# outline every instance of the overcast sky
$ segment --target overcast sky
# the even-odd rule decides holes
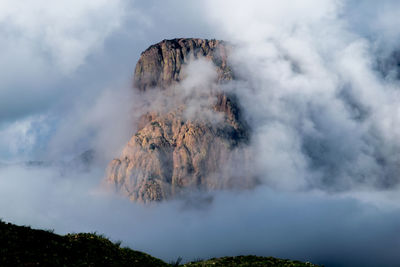
[[[391,46],[397,44],[398,30],[396,13],[397,1],[362,1],[300,1],[298,5],[258,1],[251,1],[247,3],[219,1],[191,2],[177,1],[127,1],[121,0],[83,1],[59,1],[55,3],[43,0],[31,1],[9,1],[5,0],[0,3],[1,60],[0,99],[0,161],[11,161],[23,158],[28,159],[44,157],[48,153],[49,143],[57,133],[63,118],[72,114],[77,109],[89,109],[105,90],[123,90],[119,87],[129,87],[134,67],[141,52],[153,43],[166,39],[180,37],[192,37],[226,39],[236,41],[258,41],[257,38],[267,38],[267,30],[282,19],[289,28],[298,22],[311,24],[325,16],[334,16],[333,21],[349,24],[344,27],[354,28],[348,32],[359,34],[363,37]],[[82,150],[87,149],[76,144],[88,133],[83,131],[70,139],[65,147],[77,147]],[[336,18],[345,18],[341,22]]]
[[[86,231],[97,231],[135,248],[170,261],[182,255],[185,260],[227,255],[252,254],[308,260],[327,266],[394,266],[400,261],[399,203],[400,139],[399,82],[393,67],[381,73],[378,63],[390,57],[400,46],[400,3],[394,0],[376,1],[313,0],[291,1],[231,1],[227,0],[183,1],[71,0],[67,1],[27,0],[0,0],[0,162],[0,217],[7,221],[54,229],[59,233]],[[118,155],[133,133],[132,112],[139,99],[132,88],[133,70],[141,52],[155,42],[179,37],[217,38],[232,42],[238,47],[232,56],[232,65],[242,81],[230,83],[228,89],[238,94],[253,132],[250,148],[256,157],[252,170],[261,177],[264,185],[251,192],[220,192],[209,205],[202,196],[194,196],[191,201],[176,201],[148,207],[137,205],[99,190],[107,162]],[[92,147],[101,155],[97,167],[89,172],[63,171],[53,167],[27,167],[10,164],[32,160],[57,161],[70,159]]]
[[[36,157],[44,157],[43,153],[48,153],[48,142],[57,133],[61,118],[68,116],[76,109],[89,109],[105,90],[123,90],[119,87],[130,87],[135,64],[142,51],[152,44],[165,39],[179,37],[213,37],[212,27],[198,13],[200,8],[195,5],[179,1],[160,2],[156,1],[60,1],[56,2],[44,1],[1,1],[0,5],[1,59],[0,69],[2,74],[0,85],[0,161],[16,160],[22,157],[28,159]],[[79,138],[85,138],[86,132],[72,140],[68,147],[77,143]]]

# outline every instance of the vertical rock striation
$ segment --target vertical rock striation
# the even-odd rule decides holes
[[[250,154],[245,150],[249,139],[249,129],[243,119],[238,101],[234,95],[223,92],[220,85],[234,78],[227,62],[230,47],[222,41],[197,39],[174,39],[163,41],[150,47],[142,53],[135,69],[134,80],[134,88],[144,94],[159,95],[163,100],[175,103],[160,109],[161,102],[155,101],[150,111],[145,112],[138,122],[138,130],[125,147],[121,156],[110,163],[107,173],[107,182],[119,192],[138,202],[160,201],[172,198],[190,190],[208,190],[253,187],[256,181],[240,172],[249,160]],[[180,82],[185,80],[185,67],[191,60],[202,59],[211,62],[215,69],[215,80],[216,88],[210,90],[199,89],[200,94],[191,94],[179,98],[180,91],[183,94],[185,84]],[[190,100],[196,102],[207,101],[206,109],[197,110],[196,116],[188,116],[188,110],[192,108]],[[208,112],[212,116],[204,116]]]

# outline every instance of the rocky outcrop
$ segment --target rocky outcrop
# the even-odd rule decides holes
[[[142,91],[151,88],[160,88],[164,89],[168,87],[174,82],[178,82],[182,79],[181,75],[181,71],[184,65],[191,60],[205,58],[212,61],[217,68],[218,76],[218,80],[228,80],[232,79],[232,72],[227,63],[227,56],[229,48],[224,42],[216,40],[192,39],[174,39],[172,40],[165,40],[157,44],[150,46],[147,50],[143,52],[135,68],[134,81],[134,87]]]
[[[150,110],[144,113],[138,122],[138,130],[125,147],[120,158],[112,160],[107,171],[107,182],[118,191],[139,202],[158,201],[169,199],[191,190],[208,190],[234,188],[248,188],[254,186],[256,180],[240,173],[238,166],[245,165],[250,156],[246,149],[249,138],[249,128],[244,121],[238,101],[232,93],[228,94],[221,90],[220,85],[232,79],[233,75],[227,61],[230,48],[223,42],[215,40],[191,39],[176,39],[162,41],[143,52],[136,66],[134,78],[134,87],[142,92],[144,99],[148,94],[152,97],[160,96],[163,101],[154,101],[150,105]],[[200,90],[201,94],[191,94],[185,97],[180,96],[180,90],[184,91],[185,79],[185,68],[189,62],[197,59],[204,59],[212,62],[216,72],[215,81],[206,86],[214,87],[206,89],[194,86],[193,90]],[[189,116],[187,111],[194,108],[191,103],[207,103],[196,110],[195,116]],[[162,107],[166,102],[175,104]]]

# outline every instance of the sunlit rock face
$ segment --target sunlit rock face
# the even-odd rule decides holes
[[[132,200],[140,202],[160,201],[170,199],[192,191],[204,191],[224,189],[240,189],[253,187],[258,181],[244,171],[251,160],[251,154],[246,147],[249,142],[250,130],[244,120],[238,100],[232,92],[227,93],[221,88],[234,78],[233,73],[227,62],[231,47],[222,41],[197,39],[166,40],[151,46],[143,52],[135,68],[134,81],[134,89],[140,91],[142,96],[149,102],[149,107],[144,112],[137,124],[137,131],[128,142],[119,158],[113,160],[109,165],[107,173],[107,183]]]
[[[218,79],[223,80],[228,80],[232,79],[232,72],[227,63],[227,56],[229,52],[229,47],[222,41],[215,40],[191,39],[181,39],[165,40],[157,44],[150,46],[147,50],[143,52],[135,68],[134,83],[135,87],[142,91],[154,87],[166,89],[174,82],[178,82],[182,79],[181,72],[182,68],[190,60],[201,58],[205,58],[213,62],[217,68],[218,75]]]

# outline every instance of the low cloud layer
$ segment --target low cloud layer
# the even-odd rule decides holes
[[[2,202],[0,206],[3,219],[15,223],[50,229],[55,229],[57,233],[78,232],[82,231],[103,233],[114,241],[122,240],[124,245],[150,253],[167,261],[174,260],[180,256],[186,261],[190,260],[228,255],[254,254],[296,259],[333,266],[394,266],[398,258],[398,227],[400,220],[397,207],[385,204],[382,208],[363,202],[352,196],[338,195],[330,195],[320,191],[298,192],[285,193],[265,187],[260,187],[253,191],[237,192],[218,192],[211,203],[203,197],[193,198],[192,203],[180,200],[156,205],[144,206],[131,203],[127,199],[108,194],[97,187],[98,181],[94,178],[102,172],[74,173],[61,176],[55,169],[19,167],[0,168],[1,177],[7,177],[11,179],[0,179]],[[204,200],[208,204],[198,205]]]
[[[0,27],[4,60],[0,67],[7,75],[0,83],[0,216],[3,220],[45,228],[54,228],[57,233],[96,231],[133,248],[147,252],[168,261],[181,256],[186,260],[228,255],[251,254],[297,259],[332,266],[394,266],[398,263],[400,208],[398,204],[400,133],[398,66],[382,63],[400,48],[400,30],[395,12],[400,7],[396,1],[351,1],[308,0],[300,2],[281,1],[210,1],[192,6],[174,0],[160,6],[152,0],[142,4],[122,1],[70,2],[57,6],[40,1],[25,3],[24,12],[19,12],[21,7],[8,1],[4,2],[0,12]],[[261,178],[263,185],[253,190],[241,192],[215,192],[208,195],[147,206],[136,205],[102,190],[100,184],[108,161],[117,155],[134,131],[134,122],[145,104],[143,98],[131,90],[131,75],[138,56],[147,46],[163,39],[181,37],[213,37],[231,42],[235,48],[229,60],[239,80],[227,84],[223,89],[235,92],[239,97],[246,119],[252,128],[250,148],[256,159],[249,170]],[[64,170],[61,162],[67,162],[91,147],[99,154],[90,170]],[[206,62],[194,62],[187,71],[192,78],[181,85],[188,89],[213,79]],[[45,160],[53,165],[29,166],[20,163],[31,160]],[[197,71],[203,79],[198,81],[192,77]],[[197,109],[193,108],[189,116],[195,116]],[[184,96],[189,97],[194,92],[189,90]]]

